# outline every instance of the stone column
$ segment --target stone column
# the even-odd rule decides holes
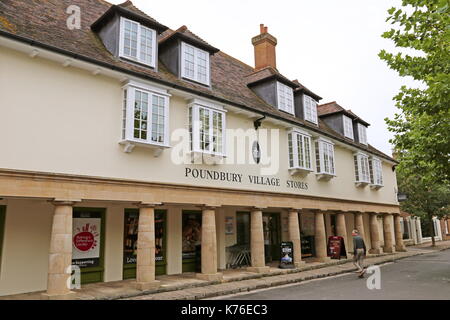
[[[393,245],[392,224],[393,218],[392,214],[384,214],[383,217],[383,226],[384,244],[383,251],[387,253],[391,253],[395,252],[394,245]]]
[[[382,253],[382,250],[380,246],[379,231],[377,218],[377,214],[375,213],[370,213],[370,226],[371,244],[371,248],[368,252],[372,254],[377,254]]]
[[[402,235],[400,220],[401,218],[399,214],[395,214],[394,217],[395,240],[396,244],[395,249],[399,252],[405,252],[406,250],[403,240],[403,233]],[[404,221],[404,224],[406,224],[406,221]]]
[[[365,240],[365,233],[364,226],[363,213],[361,212],[356,212],[355,215],[355,229],[359,230],[358,231],[360,236]]]
[[[337,236],[339,236],[343,237],[345,245],[346,250],[349,250],[348,243],[348,237],[346,225],[345,214],[342,212],[338,212],[336,215],[336,232]],[[347,256],[347,252],[343,253]]]
[[[327,242],[326,237],[324,217],[324,213],[318,210],[314,210],[315,218],[315,245],[316,261],[321,262],[325,262],[330,260],[327,254]]]
[[[204,207],[202,211],[202,222],[201,255],[201,273],[197,274],[197,278],[204,280],[211,281],[218,281],[222,279],[222,274],[217,272],[217,243],[215,211],[213,207]]]
[[[248,271],[252,272],[261,273],[268,272],[270,268],[265,266],[264,240],[263,228],[262,213],[261,209],[252,209],[251,214],[251,267],[248,268]]]
[[[52,226],[50,247],[49,254],[48,277],[47,286],[47,292],[41,295],[41,298],[47,300],[54,300],[73,299],[75,294],[70,289],[70,283],[72,259],[72,235],[73,213],[73,206],[76,201],[56,200],[52,202],[55,207]]]
[[[298,216],[298,211],[293,209],[289,210],[289,240],[293,243],[293,247],[294,265],[297,269],[302,264],[304,264],[304,261],[302,261],[301,254],[301,243],[299,223]]]
[[[138,241],[137,239],[137,255],[136,276],[137,288],[142,291],[159,288],[160,282],[155,280],[155,231],[154,212],[156,204],[148,204],[142,203],[138,204],[139,208]]]

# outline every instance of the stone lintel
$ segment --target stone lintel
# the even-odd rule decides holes
[[[155,208],[155,207],[163,205],[162,203],[158,203],[154,202],[156,203],[148,202],[137,202],[139,203],[134,203],[133,205],[138,207],[139,208]]]
[[[82,202],[82,200],[80,199],[62,199],[56,198],[48,201],[53,204],[55,206],[72,206],[78,203]]]

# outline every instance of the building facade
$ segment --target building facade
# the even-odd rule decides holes
[[[119,5],[111,5],[103,1],[79,1],[75,7],[68,1],[51,2],[41,1],[26,2],[7,0],[0,3],[0,134],[3,139],[0,166],[0,295],[46,290],[45,298],[71,297],[67,282],[73,270],[81,270],[81,283],[106,282],[134,278],[139,289],[158,287],[157,275],[196,272],[201,279],[221,279],[221,271],[230,266],[230,251],[235,246],[248,247],[250,254],[249,271],[266,272],[268,263],[279,259],[281,241],[293,241],[295,266],[309,259],[327,261],[327,236],[343,236],[348,251],[352,250],[351,231],[355,228],[361,232],[372,253],[404,251],[397,196],[395,160],[372,147],[367,138],[368,123],[335,102],[319,105],[320,97],[297,81],[288,80],[276,68],[276,40],[262,24],[260,34],[254,37],[255,67],[248,66],[207,43],[184,26],[175,30],[169,29],[138,9],[129,1]]]

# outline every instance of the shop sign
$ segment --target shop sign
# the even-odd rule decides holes
[[[328,239],[328,256],[329,256],[333,259],[340,259],[342,255],[343,256],[347,256],[346,252],[345,243],[343,237],[339,236],[330,236]]]
[[[307,182],[301,181],[287,180],[283,180],[277,177],[273,176],[245,175],[241,173],[219,171],[206,169],[189,168],[187,167],[184,174],[185,178],[189,178],[203,180],[209,180],[213,181],[234,183],[239,184],[246,183],[254,185],[268,186],[273,187],[285,187],[289,189],[308,190],[309,186]]]
[[[233,235],[234,233],[234,217],[230,216],[225,218],[225,234],[228,235]]]
[[[285,269],[286,268],[294,268],[293,243],[291,242],[282,242],[280,247],[281,251],[281,255],[280,264],[279,268]]]
[[[82,268],[85,267],[94,267],[99,266],[100,254],[101,218],[73,218],[73,239],[72,243],[73,249],[73,264]]]

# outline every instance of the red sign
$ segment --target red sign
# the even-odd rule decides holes
[[[330,236],[328,239],[328,256],[329,256],[333,259],[340,259],[341,256],[347,256],[343,237],[339,236]]]
[[[79,250],[85,252],[89,250],[94,246],[95,240],[94,235],[90,232],[84,231],[86,232],[81,232],[75,235],[73,239],[74,246]]]

